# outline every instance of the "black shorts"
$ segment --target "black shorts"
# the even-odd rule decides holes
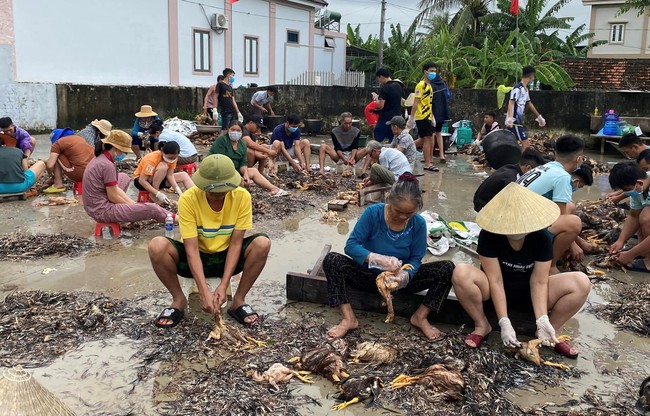
[[[434,130],[437,134],[438,133],[442,132],[442,130],[445,120],[440,120],[436,119],[436,127],[435,125]]]
[[[146,189],[141,185],[139,181],[139,177],[135,178],[134,179],[134,185],[137,189],[141,191],[145,191]],[[167,182],[166,178],[164,178],[160,185],[159,189],[166,189],[171,187],[171,185]]]
[[[211,254],[200,252],[200,256],[202,263],[205,277],[222,277],[224,270],[226,258],[228,251],[227,249],[223,251]],[[179,258],[179,262],[177,265],[177,274],[186,278],[193,278],[188,262],[183,242],[178,241],[170,238],[167,238],[177,251]],[[243,270],[245,259],[245,251],[253,240],[258,237],[269,237],[263,233],[257,233],[244,238],[238,262],[233,275],[239,274]]]
[[[418,137],[422,138],[426,137],[433,136],[434,132],[434,128],[432,124],[430,119],[425,119],[421,120],[417,120],[415,121],[418,133]]]

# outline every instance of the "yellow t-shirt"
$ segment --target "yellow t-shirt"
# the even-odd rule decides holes
[[[252,205],[250,193],[242,187],[238,187],[227,194],[221,212],[215,212],[209,205],[204,191],[195,186],[182,194],[179,200],[178,210],[179,214],[179,225],[181,237],[185,239],[198,237],[199,250],[204,253],[210,254],[226,250],[229,246],[233,230],[247,230],[252,228]]]
[[[153,176],[156,168],[163,160],[162,151],[158,150],[158,151],[151,152],[145,155],[140,162],[137,167],[134,173],[134,178],[138,178],[142,174],[149,176]],[[177,162],[171,163],[167,163],[168,168],[173,170],[176,168]]]
[[[432,93],[432,87],[427,83],[423,80],[418,83],[415,88],[415,97],[420,99],[419,100],[415,116],[415,120],[420,120],[431,119],[432,115],[432,107],[431,103]]]

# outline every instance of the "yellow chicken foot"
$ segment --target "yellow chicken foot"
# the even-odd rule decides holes
[[[333,406],[332,409],[333,410],[337,411],[337,412],[342,410],[351,405],[359,402],[360,401],[358,397],[357,399],[356,397],[351,400],[346,402],[344,402],[338,405]]]
[[[339,383],[341,381],[339,377],[335,374],[332,375],[332,380],[335,382]]]
[[[341,374],[343,378],[348,378],[350,376],[347,372],[343,371],[341,371]]]
[[[257,346],[261,348],[262,347],[266,346],[266,342],[259,340],[257,340],[251,337],[246,337],[246,339],[257,345]]]
[[[565,370],[571,370],[571,367],[565,364],[552,362],[550,361],[544,361],[543,364],[547,366],[558,368]]]
[[[311,372],[305,371],[293,371],[292,374],[297,378],[304,383],[313,383],[313,382],[310,377],[306,377],[305,375],[307,374],[311,374]]]

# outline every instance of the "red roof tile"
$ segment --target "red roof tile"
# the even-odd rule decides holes
[[[583,90],[596,89],[619,90],[650,90],[650,59],[622,59],[588,58],[583,59],[571,58],[567,58],[559,63],[571,77],[575,84],[575,89]]]

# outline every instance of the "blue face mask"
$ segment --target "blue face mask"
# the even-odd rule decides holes
[[[637,191],[637,188],[638,182],[633,189],[629,191],[624,191],[624,194],[629,197],[636,197],[644,195],[642,191]]]
[[[579,187],[577,182],[573,181],[572,182],[572,191],[574,194],[577,190],[578,192]]]
[[[289,127],[289,131],[292,133],[296,132],[298,129],[298,127]]]
[[[234,84],[235,80],[235,77],[233,76],[232,75],[229,79],[229,83],[232,84]]]
[[[127,155],[123,153],[119,155],[117,155],[114,157],[114,161],[119,162],[124,160],[126,156]]]
[[[429,72],[428,75],[428,79],[431,81],[435,79],[437,75],[437,73],[433,72]]]

